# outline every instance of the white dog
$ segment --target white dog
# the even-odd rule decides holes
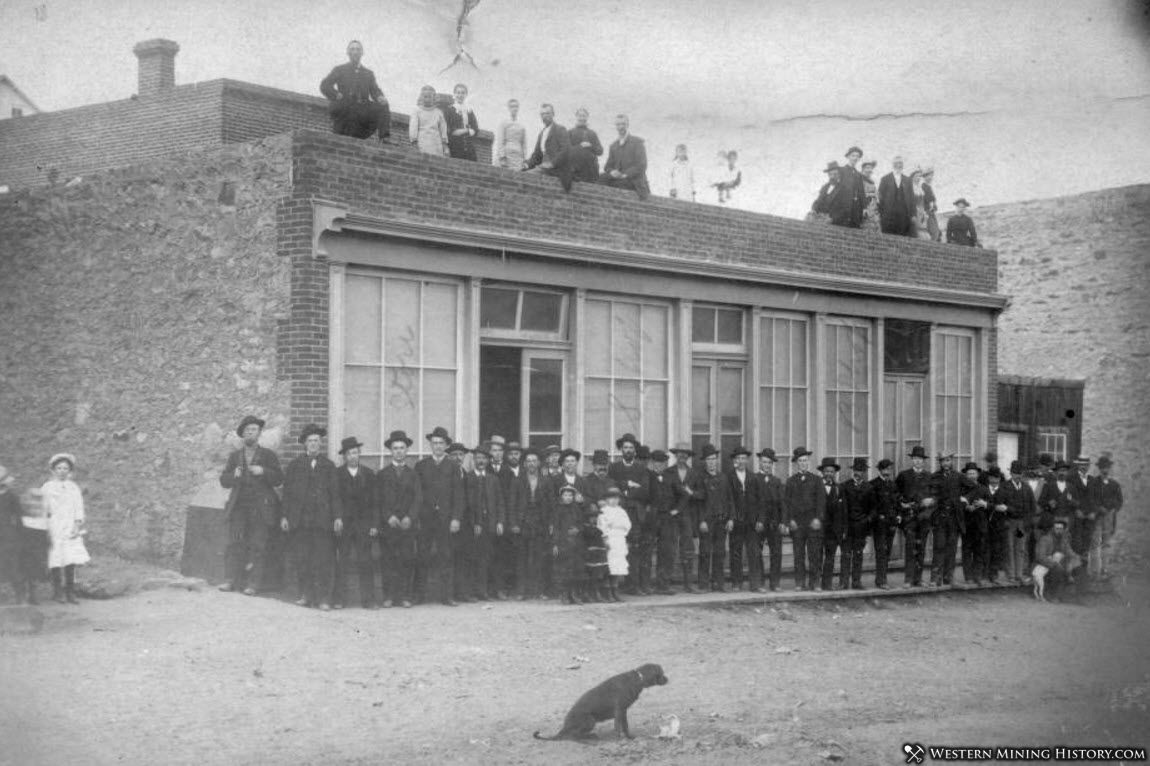
[[[1049,568],[1041,564],[1035,564],[1031,573],[1033,581],[1033,594],[1035,598],[1040,601],[1045,601],[1044,593],[1045,589],[1045,575],[1049,572]]]

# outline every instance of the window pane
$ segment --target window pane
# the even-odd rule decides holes
[[[775,423],[775,429],[767,435],[771,441],[767,442],[782,454],[795,446],[799,446],[806,442],[801,441],[795,444],[791,444],[791,433],[794,428],[794,418],[796,414],[791,407],[792,397],[784,390],[777,393],[774,397],[773,408]]]
[[[530,291],[524,291],[521,321],[520,326],[523,330],[558,332],[560,328],[561,309],[564,301],[563,295]]]
[[[884,379],[883,386],[883,436],[883,440],[893,440],[898,438],[897,429],[898,414],[896,410],[898,404],[897,397],[898,382]]]
[[[827,324],[825,328],[825,341],[823,350],[826,375],[826,385],[829,390],[838,388],[838,363],[837,349],[838,337],[837,326]]]
[[[953,394],[958,393],[959,387],[958,338],[951,336],[946,336],[945,346],[946,354],[945,362],[946,376],[946,387],[944,393],[949,394]]]
[[[385,370],[384,415],[384,428],[389,430],[402,429],[411,434],[421,434],[419,421],[418,423],[419,385],[418,369],[390,367]],[[433,422],[432,425],[444,425],[450,429],[452,424]]]
[[[386,364],[416,367],[420,364],[419,349],[419,316],[419,283],[411,280],[387,279],[385,283],[385,351],[384,358]]]
[[[423,328],[425,335],[423,347],[423,364],[431,366],[449,367],[454,368],[456,364],[457,330],[457,302],[458,288],[453,285],[437,283],[424,284],[423,308],[424,319]]]
[[[586,300],[584,304],[585,314],[584,322],[586,337],[587,374],[597,376],[609,376],[611,372],[610,362],[611,354],[610,315],[610,303],[603,301]]]
[[[691,413],[693,433],[710,433],[711,414],[710,409],[710,367],[693,367],[691,389],[692,409]]]
[[[947,452],[957,452],[959,448],[958,439],[958,408],[957,399],[953,397],[946,397],[944,410],[945,414],[945,437],[944,442]]]
[[[774,402],[775,394],[772,388],[759,387],[759,411],[760,415],[759,428],[759,435],[764,445],[769,446],[773,444],[773,435],[778,426],[774,411]]]
[[[692,313],[692,342],[715,343],[715,309],[694,307]]]
[[[643,426],[642,439],[654,449],[668,447],[667,432],[667,383],[655,383],[648,382],[643,385]]]
[[[415,432],[420,434],[430,431],[435,425],[442,425],[455,434],[456,416],[456,373],[452,371],[425,370],[423,374],[423,430]]]
[[[743,374],[742,369],[726,368],[720,368],[718,374],[718,405],[720,420],[720,432],[741,432],[743,427],[742,415],[743,411],[743,390],[742,386]]]
[[[641,408],[640,395],[640,384],[636,381],[620,381],[615,382],[615,395],[613,405],[615,428],[621,434],[627,432],[634,434],[642,438]]]
[[[921,440],[923,434],[922,417],[922,384],[916,381],[912,383],[905,383],[903,390],[903,429],[905,437]]]
[[[588,379],[585,383],[585,416],[586,420],[584,425],[585,441],[585,451],[597,448],[606,448],[613,443],[611,439],[612,427],[610,416],[610,384],[608,380]]]
[[[562,430],[563,380],[563,361],[556,359],[532,359],[529,379],[530,388],[529,397],[529,430],[533,432]]]
[[[776,321],[776,326],[774,338],[775,366],[773,373],[773,381],[779,385],[791,385],[792,367],[790,335],[789,328],[790,322],[784,320]]]
[[[808,367],[807,356],[807,342],[808,336],[807,321],[792,321],[787,323],[790,327],[791,352],[792,385],[807,386],[807,371]]]
[[[642,310],[643,346],[643,374],[645,378],[664,379],[668,377],[668,330],[669,310],[664,307],[644,305]]]
[[[969,452],[973,450],[972,443],[973,438],[972,433],[972,399],[964,397],[959,400],[959,436],[960,440],[959,449],[964,452]]]
[[[853,349],[853,387],[857,390],[869,390],[869,359],[870,355],[869,342],[869,331],[865,328],[853,328],[851,333]]]
[[[343,427],[344,435],[356,435],[363,443],[366,452],[380,452],[381,432],[380,411],[382,402],[380,392],[380,369],[376,367],[345,367]]]
[[[838,450],[838,427],[840,420],[840,415],[838,407],[839,403],[839,398],[837,393],[829,391],[826,394],[826,446],[829,451],[834,452]]]
[[[775,324],[770,318],[763,318],[760,322],[760,328],[758,357],[760,381],[765,385],[769,385],[777,380],[774,370],[775,365],[773,349],[774,341]]]
[[[855,422],[853,406],[854,402],[853,395],[849,394],[837,394],[837,442],[833,451],[837,454],[848,454],[852,451]]]
[[[722,309],[718,313],[717,339],[719,343],[741,344],[743,340],[743,314],[742,310]]]
[[[863,393],[856,393],[854,397],[853,418],[854,432],[852,455],[869,455],[869,394]]]
[[[345,285],[344,325],[345,331],[344,353],[345,361],[351,363],[379,364],[381,353],[380,340],[382,331],[381,316],[381,279],[355,275],[347,275]]]
[[[637,304],[623,303],[614,303],[613,308],[612,333],[612,357],[614,364],[614,373],[616,377],[639,378],[641,345],[639,320],[640,308]]]
[[[790,409],[791,425],[790,435],[791,439],[790,447],[801,446],[808,443],[807,405],[807,392],[803,390],[793,390],[791,394],[791,405]],[[783,445],[784,452],[788,445]]]
[[[480,322],[482,328],[514,329],[516,325],[516,315],[519,290],[490,287],[483,287],[481,291]]]
[[[961,338],[959,346],[960,364],[959,363],[960,382],[958,392],[967,395],[971,395],[973,391],[973,385],[972,381],[973,373],[973,338]]]

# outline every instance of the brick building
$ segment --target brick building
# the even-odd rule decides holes
[[[685,441],[789,450],[803,444],[821,456],[903,459],[913,445],[978,458],[996,439],[996,321],[1007,300],[998,293],[996,253],[812,225],[781,218],[658,198],[642,203],[626,192],[581,184],[565,195],[554,180],[331,135],[325,125],[259,138],[297,126],[275,110],[286,103],[299,113],[314,100],[226,80],[152,93],[176,125],[198,121],[210,127],[159,142],[119,123],[140,104],[121,101],[14,121],[53,135],[82,120],[106,132],[110,153],[80,153],[60,174],[85,176],[69,186],[33,186],[0,199],[0,240],[6,269],[0,289],[0,316],[12,339],[1,352],[0,427],[22,450],[1,459],[35,478],[49,453],[64,446],[80,454],[98,538],[130,553],[171,558],[183,542],[183,511],[200,485],[212,486],[238,417],[251,410],[269,418],[268,441],[290,455],[300,426],[313,421],[327,426],[333,455],[342,436],[359,436],[370,464],[380,462],[384,435],[399,427],[417,439],[439,424],[468,445],[493,432],[534,444],[557,442],[589,452],[630,431],[654,448]],[[10,156],[0,169],[33,184],[36,174]],[[90,174],[103,156],[125,167]]]

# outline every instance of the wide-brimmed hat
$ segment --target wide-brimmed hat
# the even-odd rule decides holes
[[[1052,469],[1056,471],[1064,469],[1068,470],[1072,467],[1067,461],[1059,459],[1061,460],[1056,461]]]
[[[926,459],[929,457],[925,451],[924,447],[920,445],[915,445],[912,449],[910,453],[908,453],[908,457],[914,458],[916,457]]]
[[[661,462],[665,462],[669,460],[669,455],[665,451],[661,450],[653,450],[650,455],[650,460],[657,463]]]
[[[889,459],[885,458],[880,460],[876,467],[877,467],[877,470],[881,471],[894,465],[894,462]]]
[[[731,452],[729,457],[732,459],[740,455],[744,455],[749,457],[753,453],[746,447],[741,445],[738,446]]]
[[[56,464],[62,461],[66,461],[69,463],[70,467],[74,469],[76,465],[76,457],[71,453],[65,453],[57,453],[51,456],[48,462],[50,468],[54,468]]]
[[[840,464],[836,463],[833,457],[824,457],[818,467],[820,471],[826,468],[832,468],[836,471],[841,470]]]
[[[560,462],[564,461],[568,456],[574,456],[577,462],[582,459],[582,453],[579,451],[572,448],[568,448],[562,450],[560,454]]]
[[[495,445],[506,446],[506,441],[504,437],[497,434],[492,434],[488,440],[491,445]]]
[[[1112,459],[1108,455],[1100,456],[1096,462],[1096,466],[1100,469],[1112,467],[1113,463]]]
[[[393,430],[386,439],[385,444],[389,449],[395,441],[403,441],[408,448],[413,444],[413,440],[402,430]]]
[[[562,452],[562,448],[558,445],[552,444],[544,447],[541,452],[542,456],[547,456],[551,454],[559,454]]]
[[[859,471],[866,472],[869,468],[868,460],[864,457],[855,457],[851,466],[851,471]]]
[[[860,147],[856,146],[851,146],[844,155],[844,157],[849,157],[853,153],[857,152],[861,158],[864,153]]]
[[[522,446],[520,442],[516,440],[512,440],[507,442],[505,446],[505,452],[508,453],[515,451],[523,452]]]
[[[668,450],[671,453],[677,455],[683,455],[690,457],[694,455],[694,452],[686,442],[678,442]]]
[[[766,459],[773,463],[777,463],[778,462],[776,453],[774,449],[769,447],[765,447],[757,455],[758,457]]]
[[[981,470],[975,461],[970,461],[963,465],[962,472],[964,473],[969,470],[973,470],[981,472]]]
[[[477,445],[472,451],[477,454],[481,454],[491,457],[491,441],[484,441]]]
[[[952,453],[940,453],[936,458],[937,461],[940,462],[944,460],[952,460],[956,457],[956,453],[950,452]]]
[[[631,433],[626,433],[616,440],[615,444],[618,449],[622,449],[622,445],[627,442],[631,443],[637,448],[640,443],[639,439]]]
[[[970,207],[970,203],[964,198],[960,198],[956,200],[952,203],[956,206]]]
[[[441,426],[436,426],[431,432],[425,435],[425,439],[429,441],[434,438],[440,438],[449,443],[451,442],[451,438],[447,429]]]
[[[1022,474],[1025,472],[1025,468],[1021,460],[1016,459],[1011,462],[1009,470],[1011,474]]]
[[[823,172],[828,173],[839,170],[841,169],[837,161],[830,161],[827,165]]]
[[[1038,459],[1038,465],[1041,467],[1048,467],[1053,465],[1055,461],[1053,455],[1049,453],[1042,453]]]
[[[350,436],[342,439],[339,454],[343,455],[353,448],[361,448],[365,445],[354,436]]]
[[[304,426],[298,438],[298,442],[301,444],[305,443],[308,437],[312,435],[319,435],[321,438],[326,437],[327,433],[326,429],[314,423],[310,423]]]
[[[460,453],[465,453],[469,451],[465,445],[459,442],[452,442],[447,446],[446,451],[447,454]]]
[[[604,465],[609,464],[610,460],[609,453],[604,449],[595,449],[591,458],[592,465]]]
[[[865,158],[860,163],[860,167],[865,169],[867,167],[875,167],[878,163],[873,159]]]
[[[541,459],[540,451],[536,448],[530,446],[522,449],[521,459],[525,461],[527,457],[533,455],[536,457]]]
[[[1075,465],[1084,465],[1089,466],[1093,461],[1087,456],[1080,455],[1073,460]]]
[[[248,425],[255,424],[262,430],[267,422],[253,415],[247,415],[241,420],[236,429],[236,435],[242,437],[243,435],[243,431]]]
[[[797,462],[798,459],[804,456],[809,456],[814,454],[804,446],[796,447],[792,452],[791,463]]]
[[[704,460],[711,456],[719,454],[719,451],[714,444],[707,442],[700,448],[700,456]]]
[[[636,458],[640,460],[650,460],[650,450],[648,446],[640,444],[636,448]]]

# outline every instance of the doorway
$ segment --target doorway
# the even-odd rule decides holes
[[[510,346],[480,345],[480,378],[479,421],[481,438],[497,433],[509,440],[518,440],[525,446],[543,447],[552,444],[563,444],[566,424],[565,410],[566,390],[566,352]]]
[[[924,389],[925,376],[916,375],[886,375],[883,384],[884,398],[883,457],[893,460],[897,472],[910,466],[908,454],[914,446],[924,446],[924,408],[925,404]]]
[[[720,450],[721,465],[725,470],[729,465],[729,454],[744,442],[745,422],[744,390],[745,364],[741,362],[713,361],[697,362],[692,366],[691,397],[692,448],[698,456],[704,443],[711,442]]]

